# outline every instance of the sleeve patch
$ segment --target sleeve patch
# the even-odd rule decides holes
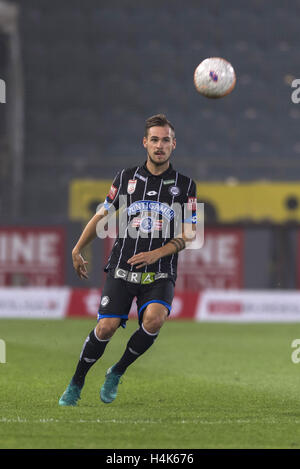
[[[117,192],[117,188],[112,184],[108,195],[109,199],[114,200],[115,197]]]

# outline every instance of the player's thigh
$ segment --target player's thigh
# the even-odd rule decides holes
[[[138,296],[137,301],[139,320],[139,324],[143,323],[146,328],[146,321],[149,325],[150,322],[157,322],[153,326],[158,326],[163,323],[171,311],[171,307],[174,296],[174,283],[170,280],[161,280],[142,287]]]
[[[110,274],[108,274],[103,289],[98,312],[99,330],[108,324],[113,327],[118,322],[115,320],[119,320],[119,325],[125,327],[128,316],[135,293],[128,287],[127,282],[121,279],[116,279]],[[102,321],[107,318],[110,321]]]

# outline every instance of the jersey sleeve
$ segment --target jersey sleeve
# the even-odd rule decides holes
[[[119,209],[120,205],[120,196],[122,193],[122,188],[123,176],[124,170],[118,172],[113,181],[109,191],[105,199],[104,204],[104,208],[109,211],[109,210],[112,206],[117,210]]]

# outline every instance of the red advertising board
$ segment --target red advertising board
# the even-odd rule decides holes
[[[0,227],[0,286],[58,286],[64,284],[65,276],[64,268],[65,264],[65,230],[61,227],[13,227]]]
[[[300,322],[300,291],[272,290],[225,290],[209,289],[202,292],[187,292],[175,293],[171,313],[168,320],[190,320],[216,322]],[[0,318],[51,318],[56,319],[68,317],[79,317],[96,320],[101,296],[101,290],[88,288],[74,289],[67,287],[0,287]],[[137,321],[137,313],[136,302],[134,301],[128,318]]]
[[[204,239],[203,246],[199,249],[186,249],[179,254],[178,263],[178,276],[176,286],[176,291],[197,291],[207,289],[238,289],[243,287],[243,230],[238,228],[224,227],[216,228],[205,228]]]
[[[75,288],[70,291],[70,296],[67,310],[65,314],[71,317],[85,317],[96,318],[100,304],[101,294],[101,289],[99,289]],[[170,319],[190,319],[194,318],[199,298],[199,294],[195,292],[187,294],[183,293],[176,294],[172,303],[172,307]],[[137,311],[136,300],[134,300],[131,307],[129,317],[130,319],[137,318]]]
[[[194,246],[200,246],[195,249],[186,249],[179,253],[178,260],[178,274],[176,284],[176,292],[183,292],[187,291],[192,292],[201,291],[207,289],[238,289],[243,288],[243,274],[244,232],[243,228],[221,227],[205,227],[204,236],[204,242],[202,246],[201,234],[199,232],[197,241]],[[107,259],[115,239],[105,238],[105,259]]]

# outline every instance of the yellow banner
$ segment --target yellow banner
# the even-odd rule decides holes
[[[226,223],[243,221],[262,222],[266,221],[279,223],[289,221],[300,221],[300,183],[273,182],[261,182],[230,184],[220,183],[207,183],[197,182],[197,194],[198,202],[203,202],[205,207],[205,216],[206,222],[213,221]],[[97,205],[103,203],[113,180],[76,179],[70,183],[69,200],[69,216],[72,221],[86,221],[94,215]]]
[[[70,183],[69,190],[69,216],[71,220],[78,221],[85,221],[92,217],[96,213],[96,209],[99,204],[104,202],[112,183],[113,180],[75,179]]]
[[[212,213],[212,217],[215,217],[216,221],[223,222],[251,221],[258,222],[269,221],[279,223],[289,221],[300,221],[300,183],[272,182],[255,182],[251,183],[241,183],[233,185],[214,183],[197,183],[197,191],[198,201],[207,205],[205,212]]]

